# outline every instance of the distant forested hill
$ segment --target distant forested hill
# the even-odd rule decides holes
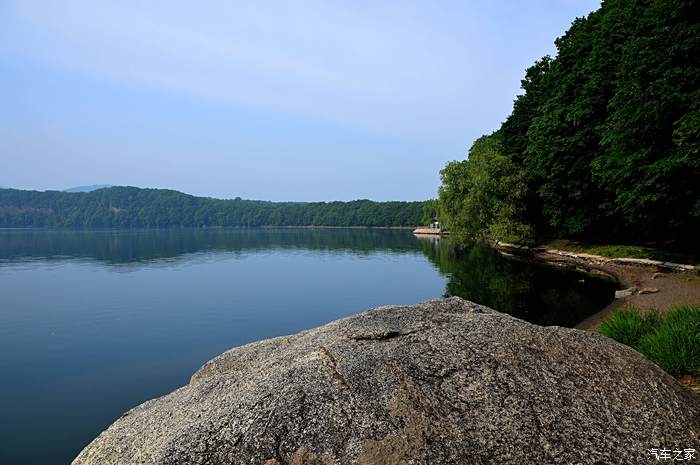
[[[515,99],[513,111],[497,131],[474,142],[467,160],[452,162],[441,172],[443,183],[440,193],[440,218],[458,237],[529,241],[543,237],[575,237],[594,240],[641,241],[668,241],[696,243],[700,235],[700,8],[696,0],[605,0],[598,10],[575,20],[568,31],[556,40],[557,56],[545,56],[526,71],[522,84],[523,94]]]
[[[376,202],[368,200],[359,200],[346,202],[272,202],[240,199],[226,200],[198,197],[171,190],[159,189],[143,189],[132,187],[113,187],[90,192],[29,191],[12,189],[0,189],[0,227],[133,227],[222,226],[244,227],[271,226],[411,226],[421,224],[425,202]]]

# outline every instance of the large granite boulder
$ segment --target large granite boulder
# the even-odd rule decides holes
[[[159,464],[361,465],[458,464],[648,464],[648,448],[700,448],[700,400],[637,352],[597,334],[558,327],[539,327],[456,297],[403,307],[381,307],[294,335],[265,340],[230,350],[205,364],[192,378],[190,383],[168,395],[147,402],[127,412],[80,453],[73,464]]]

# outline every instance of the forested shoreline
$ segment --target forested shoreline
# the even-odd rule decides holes
[[[528,69],[522,82],[523,94],[516,97],[512,112],[498,130],[475,141],[466,160],[450,162],[441,172],[439,217],[456,237],[469,240],[490,239],[531,243],[547,238],[566,237],[597,241],[649,242],[693,245],[700,235],[700,49],[699,11],[692,1],[677,0],[605,0],[599,9],[573,22],[569,30],[556,41],[556,57],[545,56]]]
[[[172,190],[160,189],[144,189],[133,187],[113,187],[87,192],[31,191],[12,189],[0,189],[0,227],[151,227],[155,228],[178,227],[237,227],[294,226],[383,227],[414,226],[421,224],[425,202],[376,202],[368,200],[358,200],[346,202],[277,202],[237,199],[225,200],[193,196]]]

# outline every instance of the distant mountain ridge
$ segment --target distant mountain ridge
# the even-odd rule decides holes
[[[173,190],[161,189],[146,189],[121,186],[97,189],[88,192],[32,191],[13,189],[0,189],[0,227],[144,227],[148,228],[185,227],[245,227],[290,226],[387,227],[416,226],[422,223],[425,201],[406,202],[402,201],[376,202],[369,200],[357,200],[345,202],[276,202],[240,199],[224,200],[194,196]]]
[[[94,185],[80,186],[73,187],[63,190],[63,192],[91,192],[99,189],[110,188],[115,186],[108,184],[98,184]]]

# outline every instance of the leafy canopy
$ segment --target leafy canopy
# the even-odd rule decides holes
[[[568,31],[556,40],[557,56],[545,56],[526,71],[522,84],[524,93],[516,98],[512,112],[493,137],[500,141],[500,148],[485,156],[497,167],[476,169],[463,162],[453,162],[444,168],[441,197],[446,203],[445,212],[456,234],[474,236],[508,234],[524,230],[523,240],[532,229],[540,236],[562,236],[631,242],[672,240],[691,245],[700,234],[700,58],[700,10],[692,0],[605,0],[597,11],[574,21]],[[476,179],[482,191],[503,193],[505,187],[495,185],[506,181],[517,189],[509,202],[495,204],[489,196],[482,203],[471,193]],[[523,229],[518,211],[524,210],[522,221],[532,227]],[[491,230],[492,226],[506,224],[514,227]],[[510,164],[493,155],[496,151],[509,160]],[[520,179],[525,179],[525,194],[521,190]],[[472,151],[480,153],[478,140]],[[482,176],[493,176],[488,183]],[[493,218],[510,218],[504,222]]]
[[[460,162],[455,161],[448,164],[441,172],[442,185],[440,189],[440,218],[458,240],[486,240],[490,239],[510,241],[520,238],[528,239],[531,235],[530,228],[521,221],[527,187],[524,176],[509,157],[503,155],[499,136],[495,134],[477,139],[470,150],[468,159]]]

